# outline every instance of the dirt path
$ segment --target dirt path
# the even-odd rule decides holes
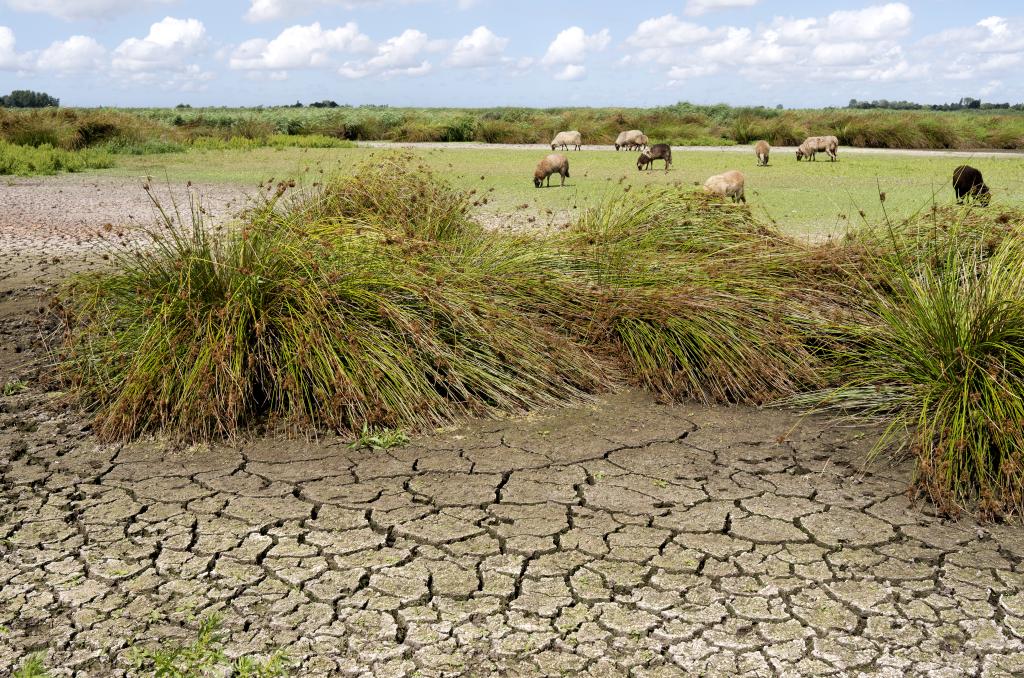
[[[841,156],[847,154],[870,154],[893,155],[916,157],[976,158],[995,158],[1018,157],[1024,159],[1024,151],[976,150],[932,150],[859,148],[843,146],[839,151]],[[451,149],[466,149],[485,150],[489,149],[542,151],[551,147],[541,144],[496,144],[472,143],[446,143],[426,142],[422,143],[402,142],[359,142],[360,146],[372,148]],[[752,154],[752,145],[737,145],[735,146],[672,146],[673,153],[700,152],[711,152]],[[582,151],[615,152],[614,146],[600,145],[583,145]],[[771,149],[774,156],[782,155],[793,156],[797,147],[781,146]]]

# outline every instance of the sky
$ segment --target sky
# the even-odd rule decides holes
[[[340,103],[403,106],[655,106],[681,101],[795,107],[845,106],[850,99],[902,99],[937,104],[970,96],[998,102],[1024,101],[1024,1],[905,0],[901,2],[754,0],[567,0],[529,3],[509,0],[0,0],[0,93],[15,89],[42,90],[73,106],[274,105],[330,99]]]

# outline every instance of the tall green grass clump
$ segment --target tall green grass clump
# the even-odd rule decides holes
[[[160,428],[185,439],[229,435],[258,421],[282,422],[298,428],[331,428],[350,432],[369,427],[423,427],[443,424],[469,414],[521,412],[539,406],[574,402],[607,385],[609,378],[599,362],[539,316],[545,300],[524,301],[552,291],[550,303],[562,305],[561,294],[537,248],[515,252],[507,242],[490,238],[466,216],[464,203],[437,202],[450,195],[443,183],[412,170],[388,176],[395,186],[372,202],[363,192],[378,171],[372,166],[337,184],[288,200],[288,184],[280,184],[265,203],[246,211],[241,221],[220,232],[205,225],[197,205],[182,219],[168,213],[162,226],[147,233],[144,247],[115,252],[113,269],[75,278],[59,295],[67,332],[61,352],[61,374],[74,396],[95,415],[97,432],[108,438],[127,438]]]
[[[707,403],[735,402],[762,403],[774,400],[817,383],[814,353],[805,343],[798,312],[798,280],[788,273],[784,263],[800,253],[800,246],[754,220],[747,209],[726,205],[720,201],[675,188],[614,200],[587,213],[564,237],[564,247],[575,256],[576,274],[586,277],[597,290],[594,319],[586,328],[590,340],[619,357],[628,373],[642,386],[673,399],[691,398]]]
[[[830,392],[827,403],[867,411],[888,423],[878,451],[892,443],[914,456],[917,488],[950,515],[975,507],[988,518],[1024,509],[1024,237],[1019,230],[1006,232],[997,221],[985,236],[958,223],[945,227],[922,243],[894,233],[892,252],[868,262],[878,269],[858,311],[862,326],[850,329],[849,354],[843,356],[846,384]]]

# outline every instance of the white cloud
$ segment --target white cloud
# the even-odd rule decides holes
[[[685,10],[686,14],[692,16],[699,16],[713,10],[732,8],[751,7],[757,4],[760,0],[689,0]]]
[[[719,67],[715,65],[705,65],[695,64],[697,65],[679,66],[675,66],[670,69],[667,74],[670,80],[670,84],[677,84],[681,81],[712,75],[719,71]]]
[[[5,70],[13,70],[18,68],[18,57],[16,51],[16,42],[14,32],[8,27],[4,26],[0,26],[0,69]]]
[[[151,6],[171,3],[175,0],[7,0],[7,5],[16,11],[45,13],[66,20],[93,19],[107,19],[131,11],[142,9]]]
[[[1010,53],[1024,51],[1024,18],[1011,19],[995,16],[990,16],[969,27],[950,29],[924,39],[921,44],[938,47],[951,46],[961,50],[978,53]]]
[[[456,44],[446,62],[450,66],[465,68],[483,67],[493,65],[501,61],[509,40],[496,35],[485,26],[479,26],[468,35],[460,39]]]
[[[560,32],[549,46],[545,55],[542,60],[545,65],[583,64],[587,53],[605,49],[610,44],[611,38],[608,29],[604,29],[595,34],[587,35],[581,27],[574,26]]]
[[[279,71],[293,69],[326,67],[334,65],[332,58],[335,54],[363,52],[373,47],[371,40],[360,32],[357,24],[350,22],[336,29],[324,30],[318,22],[307,26],[298,25],[287,28],[272,40],[256,39],[247,41],[234,50],[229,59],[229,66],[233,69],[265,69]]]
[[[149,33],[145,38],[130,38],[122,42],[114,51],[113,63],[114,69],[130,71],[146,71],[182,68],[187,60],[195,56],[204,47],[206,36],[205,26],[196,19],[180,19],[165,17],[164,19],[151,25]]]
[[[386,77],[401,76],[421,76],[431,72],[433,67],[430,61],[424,58],[427,54],[445,49],[447,43],[430,39],[428,35],[415,29],[408,29],[400,35],[393,37],[378,45],[374,56],[364,61],[352,61],[344,63],[339,69],[340,74],[349,78],[361,78],[373,75]]]
[[[913,15],[909,7],[902,3],[889,3],[891,4],[871,6],[861,10],[847,11],[836,11],[829,15],[827,21],[827,33],[830,40],[843,41],[884,39],[904,35],[909,29],[913,19]]]
[[[586,75],[586,69],[583,65],[569,64],[566,66],[553,76],[555,80],[566,81],[582,80]]]
[[[635,50],[621,61],[625,64],[650,64],[663,70],[672,83],[708,76],[725,70],[762,86],[769,82],[868,80],[889,81],[919,77],[924,69],[909,62],[896,39],[907,34],[913,19],[911,10],[903,3],[872,5],[857,11],[836,11],[825,17],[776,17],[765,25],[711,27],[681,19],[671,14],[642,21],[625,43]],[[707,8],[729,6],[730,2],[705,4]]]
[[[216,77],[213,73],[205,70],[194,62],[206,49],[208,41],[205,26],[195,18],[183,19],[166,17],[151,25],[147,37],[125,39],[113,52],[111,63],[116,81],[123,86],[159,84],[160,88],[188,91],[205,89],[208,83]]]
[[[98,70],[104,66],[106,62],[107,50],[95,40],[89,36],[75,35],[66,40],[55,42],[41,52],[36,62],[36,66],[41,70],[62,73],[68,73]]]
[[[672,14],[646,20],[640,23],[636,30],[627,40],[627,44],[645,48],[672,46],[681,46],[703,42],[716,35],[716,31],[704,26],[690,22],[682,21]]]
[[[314,10],[319,7],[337,7],[348,10],[391,4],[411,4],[428,0],[250,0],[250,6],[245,15],[246,21],[255,22],[278,20],[297,16]],[[469,9],[477,5],[477,0],[454,0],[454,4],[461,10]],[[453,0],[443,0],[447,3]]]
[[[837,43],[822,43],[816,46],[812,53],[813,59],[818,63],[824,65],[841,65],[862,63],[872,54],[873,50],[870,44],[862,42],[839,42]]]

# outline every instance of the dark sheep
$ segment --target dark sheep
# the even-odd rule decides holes
[[[990,190],[984,182],[980,171],[970,166],[965,165],[955,168],[953,175],[953,184],[958,204],[962,204],[966,198],[976,199],[980,205],[987,206],[991,198]]]
[[[669,171],[672,163],[672,154],[671,147],[667,144],[655,144],[643,152],[638,159],[637,164],[638,170],[650,169],[653,170],[653,164],[654,160],[660,159],[665,161],[665,172]]]

